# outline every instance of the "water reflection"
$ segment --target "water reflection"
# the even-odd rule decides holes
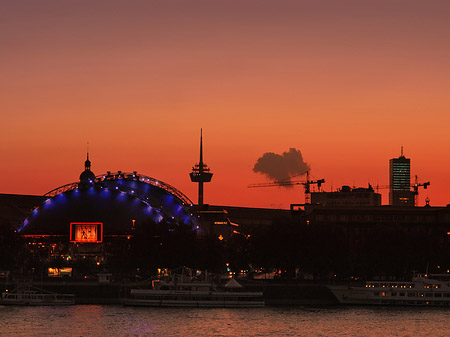
[[[116,306],[82,305],[66,307],[12,307],[0,306],[0,331],[2,336],[282,336],[376,336],[385,335],[408,336],[426,335],[433,336],[447,336],[450,330],[446,325],[450,314],[449,309],[437,308],[341,307],[323,308],[307,308],[301,307],[245,309],[136,308]]]

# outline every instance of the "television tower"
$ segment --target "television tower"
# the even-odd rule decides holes
[[[202,130],[201,128],[200,147],[200,159],[199,163],[195,165],[192,169],[190,176],[192,182],[197,182],[199,186],[198,191],[198,206],[203,206],[203,183],[211,181],[213,175],[210,171],[209,167],[203,162],[203,157],[202,134]]]

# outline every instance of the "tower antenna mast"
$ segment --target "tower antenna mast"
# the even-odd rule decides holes
[[[192,182],[198,182],[198,205],[203,206],[204,197],[204,193],[203,184],[211,181],[213,175],[210,171],[209,167],[203,162],[203,147],[202,130],[201,128],[200,147],[200,159],[199,163],[195,165],[192,169],[190,176]]]

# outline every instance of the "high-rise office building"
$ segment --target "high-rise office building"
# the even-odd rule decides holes
[[[410,159],[405,157],[403,154],[403,149],[402,147],[401,156],[397,158],[390,159],[389,164],[389,175],[390,179],[389,190],[389,204],[393,206],[414,206],[415,198],[414,192],[411,191],[410,170]]]

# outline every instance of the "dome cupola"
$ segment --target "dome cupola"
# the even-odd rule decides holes
[[[91,163],[89,159],[89,153],[87,153],[87,158],[85,162],[85,169],[80,175],[80,183],[87,184],[91,184],[93,183],[95,179],[95,175],[91,170]]]

